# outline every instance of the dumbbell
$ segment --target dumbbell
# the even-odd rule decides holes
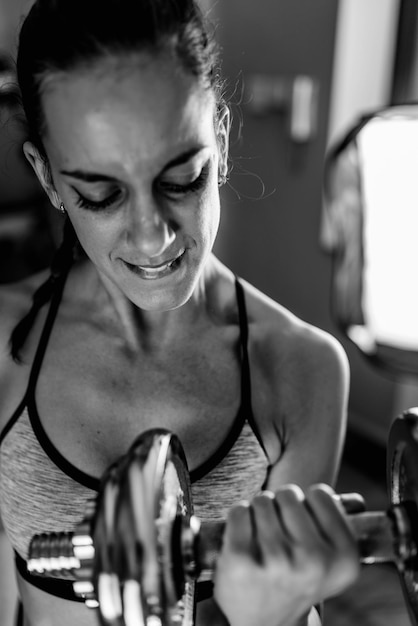
[[[102,479],[98,496],[82,523],[72,532],[34,535],[29,548],[28,571],[39,576],[72,579],[75,594],[84,600],[88,606],[98,608],[102,624],[126,624],[123,613],[124,599],[121,593],[129,593],[146,626],[174,626],[182,623],[192,603],[195,582],[211,581],[222,539],[224,522],[201,522],[194,516],[190,481],[184,451],[178,438],[167,430],[153,429],[140,435],[125,455],[109,468]],[[348,502],[347,517],[358,543],[361,561],[366,564],[394,562],[398,570],[411,622],[414,626],[418,626],[418,407],[407,411],[395,420],[390,430],[387,451],[387,479],[389,506],[386,512],[351,512],[362,507],[362,498],[358,494],[340,497],[343,504]],[[136,548],[126,564],[126,580],[122,586],[112,567],[115,557],[114,532],[124,533],[124,528],[135,528]],[[157,582],[148,593],[150,579]]]

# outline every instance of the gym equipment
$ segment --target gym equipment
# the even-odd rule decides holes
[[[181,443],[175,435],[163,429],[153,429],[140,435],[126,454],[105,473],[96,503],[74,532],[36,535],[31,541],[28,568],[32,574],[74,579],[74,592],[91,607],[97,607],[103,624],[137,624],[173,626],[182,624],[192,601],[194,581],[211,580],[225,523],[202,523],[194,516],[189,476]],[[362,496],[340,496],[343,503],[347,502],[347,515],[358,542],[362,562],[366,564],[389,562],[396,563],[412,624],[418,626],[418,408],[408,410],[394,422],[389,435],[387,459],[387,481],[390,506],[386,512],[358,512],[362,507]],[[134,606],[135,618],[125,615],[123,606]]]
[[[402,587],[412,626],[418,626],[418,543],[417,539],[418,527],[418,408],[413,408],[404,412],[402,417],[394,421],[389,434],[386,465],[388,496],[390,502],[389,515],[397,515],[399,511],[403,511],[401,518],[395,522],[394,528],[398,538],[398,545],[401,563],[397,563]]]
[[[403,374],[418,376],[418,297],[414,288],[418,269],[415,238],[418,222],[418,183],[416,173],[418,154],[418,108],[416,104],[386,106],[362,116],[328,152],[324,168],[323,209],[320,241],[322,249],[330,254],[332,259],[331,312],[334,322],[370,363],[398,378]]]

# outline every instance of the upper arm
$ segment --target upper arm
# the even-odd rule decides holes
[[[284,384],[278,384],[278,411],[274,413],[275,429],[281,436],[281,454],[270,475],[269,488],[273,490],[284,484],[292,482],[304,487],[320,482],[333,485],[336,479],[341,457],[345,435],[349,386],[349,369],[347,357],[342,347],[337,340],[328,334],[308,327],[297,339],[288,358]]]

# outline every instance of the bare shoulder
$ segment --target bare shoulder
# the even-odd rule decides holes
[[[249,316],[249,321],[252,326],[251,335],[254,342],[253,346],[256,353],[265,356],[266,366],[270,366],[274,370],[284,365],[295,374],[299,371],[306,383],[306,372],[315,379],[323,374],[347,377],[348,373],[348,363],[345,351],[339,341],[331,334],[304,321],[245,281],[242,281],[245,287],[247,305]]]
[[[311,479],[315,482],[333,482],[340,458],[346,423],[349,382],[349,368],[347,356],[340,342],[332,335],[303,321],[244,281],[250,328],[250,353],[254,409],[261,430],[265,433],[273,463],[280,461],[277,472],[272,471],[272,480],[280,484],[289,480],[307,485]]]
[[[46,273],[42,272],[17,283],[0,285],[0,429],[8,415],[24,391],[27,379],[27,367],[14,363],[10,353],[10,340],[11,334],[16,325],[28,312],[31,306],[32,296],[37,287],[46,279]]]
[[[14,327],[18,322],[28,311],[30,307],[33,294],[42,282],[44,282],[47,276],[47,272],[42,272],[31,276],[19,282],[0,285],[0,351],[1,358],[3,358],[4,346],[8,343],[10,335]]]

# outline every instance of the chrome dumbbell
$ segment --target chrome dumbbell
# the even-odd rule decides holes
[[[144,432],[134,443],[127,454],[108,470],[103,479],[99,497],[75,532],[35,536],[31,541],[28,568],[35,575],[74,579],[74,591],[91,607],[98,607],[102,622],[108,624],[117,619],[123,624],[123,593],[134,595],[138,613],[143,616],[143,623],[152,626],[181,624],[193,603],[194,582],[211,580],[219,550],[224,527],[224,522],[202,523],[194,516],[189,475],[181,443],[175,435],[161,428]],[[392,562],[397,565],[412,624],[418,625],[418,409],[411,409],[393,423],[388,440],[387,475],[390,504],[386,512],[359,512],[363,500],[359,495],[340,496],[346,507],[349,522],[358,541],[361,560],[366,564]],[[135,527],[134,549],[128,558],[115,554],[119,542],[115,540],[115,531],[122,535]]]

